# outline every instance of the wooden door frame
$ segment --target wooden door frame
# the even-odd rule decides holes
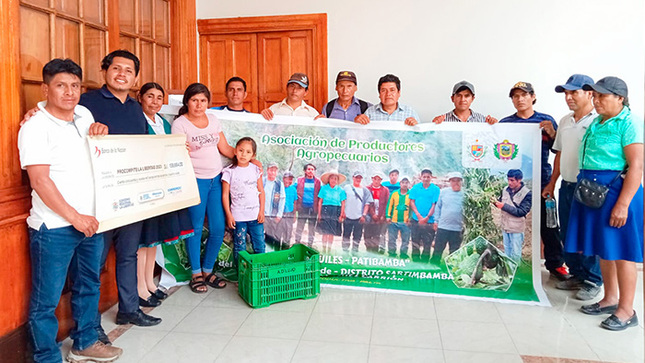
[[[327,14],[323,13],[316,14],[306,14],[274,16],[245,17],[213,19],[197,19],[198,31],[200,39],[212,35],[218,35],[242,33],[275,32],[302,30],[310,30],[313,35],[313,80],[319,80],[313,84],[314,92],[320,96],[312,106],[321,110],[327,101],[328,91],[328,78],[327,61],[328,57],[327,36]],[[200,81],[202,73],[206,70],[200,69]]]

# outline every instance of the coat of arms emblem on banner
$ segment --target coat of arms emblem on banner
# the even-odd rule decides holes
[[[507,161],[512,160],[516,157],[518,152],[518,148],[517,144],[510,143],[508,140],[505,140],[501,143],[496,143],[494,149],[495,157],[503,161]]]
[[[469,155],[476,161],[480,161],[483,157],[485,155],[486,149],[485,151],[485,146],[478,141],[480,140],[475,140],[475,142],[469,146]]]

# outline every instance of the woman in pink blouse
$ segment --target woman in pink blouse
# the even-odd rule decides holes
[[[234,148],[229,145],[222,131],[219,121],[214,115],[205,113],[209,107],[211,96],[207,87],[199,83],[194,83],[187,87],[183,99],[183,105],[179,111],[179,115],[172,124],[172,134],[185,134],[190,150],[190,155],[197,180],[201,203],[188,209],[190,214],[195,232],[193,236],[186,240],[186,247],[192,271],[192,278],[190,284],[191,290],[196,293],[203,293],[207,291],[207,285],[216,288],[222,288],[227,285],[212,272],[223,240],[225,228],[225,218],[222,202],[222,193],[221,176],[222,166],[221,155],[232,158],[234,154]],[[200,261],[200,246],[205,215],[208,215],[208,229],[209,233],[205,249],[203,261]]]

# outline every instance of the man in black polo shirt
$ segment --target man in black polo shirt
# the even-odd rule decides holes
[[[225,90],[227,100],[227,104],[221,106],[211,107],[211,109],[218,110],[224,110],[234,112],[243,112],[248,113],[249,111],[244,108],[244,102],[248,95],[247,90],[247,85],[245,80],[240,77],[234,76],[229,79],[226,83]]]
[[[139,71],[139,59],[133,54],[125,50],[116,50],[107,55],[102,61],[101,68],[106,83],[99,89],[87,92],[80,97],[80,104],[88,108],[96,121],[108,126],[110,134],[147,134],[147,123],[140,105],[137,101],[129,96],[129,92],[136,82]],[[132,324],[140,326],[150,326],[159,324],[161,319],[153,317],[142,312],[139,307],[139,297],[137,289],[137,252],[141,236],[142,222],[136,222],[104,233],[105,245],[101,261],[104,266],[110,246],[114,245],[116,256],[116,274],[119,303],[116,324]],[[97,329],[99,333],[99,339],[104,343],[109,344],[109,340],[100,324],[100,314],[97,314]]]

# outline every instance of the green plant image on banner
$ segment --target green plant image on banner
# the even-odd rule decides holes
[[[366,126],[340,120],[277,116],[271,121],[266,121],[260,115],[210,111],[217,115],[229,144],[234,145],[241,137],[252,137],[257,143],[257,158],[264,166],[263,177],[270,177],[265,168],[275,162],[278,166],[277,177],[265,191],[270,196],[269,203],[285,203],[287,212],[265,216],[266,251],[285,249],[299,242],[320,251],[321,283],[350,287],[383,289],[539,304],[549,304],[540,284],[538,212],[519,218],[506,216],[493,202],[501,200],[503,190],[509,187],[505,175],[511,168],[523,171],[523,185],[532,191],[531,203],[539,208],[539,189],[540,131],[536,125],[503,124],[421,124],[414,127],[405,126],[402,122],[373,122]],[[507,256],[503,240],[503,225],[521,226],[521,255],[516,261]],[[232,266],[231,243],[225,239],[216,268],[223,273]],[[315,178],[309,178],[304,171],[308,163],[315,166]],[[338,185],[328,185],[332,171],[338,174]],[[296,200],[285,198],[288,188],[298,196]],[[397,178],[390,179],[392,169],[398,171]],[[294,177],[282,178],[289,171]]]

